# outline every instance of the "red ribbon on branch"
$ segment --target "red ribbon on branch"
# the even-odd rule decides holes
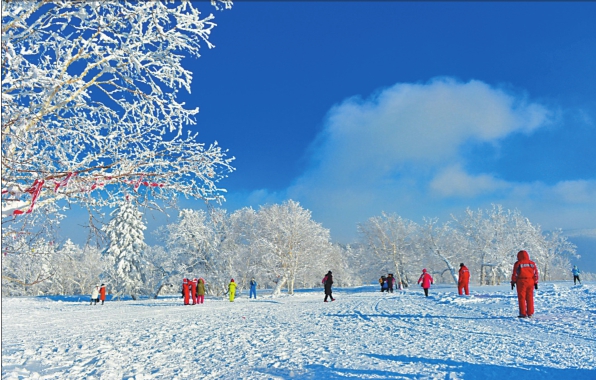
[[[36,179],[31,187],[25,190],[25,192],[31,194],[32,197],[31,204],[28,210],[25,212],[21,210],[15,210],[12,215],[20,215],[26,213],[31,213],[34,207],[36,201],[42,189],[45,182],[45,180],[40,180]]]
[[[55,187],[54,191],[57,192],[58,188],[61,187],[66,187],[68,184],[69,180],[73,177],[77,175],[77,172],[68,172],[66,177],[60,181],[54,181],[55,185]]]

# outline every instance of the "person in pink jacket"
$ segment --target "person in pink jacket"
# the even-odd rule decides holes
[[[431,275],[428,273],[426,269],[422,269],[422,274],[418,280],[418,284],[422,283],[421,284],[421,285],[424,290],[425,296],[428,297],[428,292],[430,287],[433,283],[433,279]]]

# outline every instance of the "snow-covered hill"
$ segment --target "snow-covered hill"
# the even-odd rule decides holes
[[[336,289],[336,302],[323,303],[323,291],[300,291],[295,295],[276,298],[262,292],[258,300],[248,300],[244,294],[233,303],[208,297],[204,305],[184,306],[180,298],[132,301],[107,301],[105,305],[89,306],[87,297],[51,298],[3,298],[2,303],[2,379],[9,379],[398,379],[596,379],[596,283],[574,286],[568,282],[541,284],[536,296],[536,314],[533,320],[517,319],[517,298],[507,285],[491,287],[475,287],[470,297],[459,297],[451,286],[434,286],[426,299],[418,287],[391,294],[382,294],[373,286],[350,289]]]

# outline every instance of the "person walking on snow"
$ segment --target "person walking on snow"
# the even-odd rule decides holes
[[[459,295],[463,295],[464,290],[466,295],[469,295],[469,284],[470,274],[468,268],[463,264],[465,263],[460,263],[460,266],[458,282],[458,291]]]
[[[91,299],[91,303],[89,304],[93,304],[96,305],[99,300],[99,294],[100,286],[98,285],[96,285],[93,290],[92,292]]]
[[[197,302],[198,304],[202,304],[204,303],[205,289],[205,282],[203,278],[199,278],[197,284],[197,288],[196,292],[197,296]]]
[[[101,303],[103,305],[105,301],[106,297],[106,285],[103,283],[102,283],[99,290]]]
[[[236,287],[237,284],[234,281],[232,278],[228,286],[229,299],[231,303],[232,301],[233,303],[235,295]]]
[[[432,276],[428,273],[426,269],[422,269],[422,274],[418,280],[418,284],[422,284],[421,285],[424,290],[425,296],[428,297],[428,295],[429,289],[434,282]]]
[[[575,286],[577,281],[578,282],[581,284],[580,276],[579,276],[581,272],[580,271],[577,267],[575,264],[572,270],[573,277],[574,283]]]
[[[253,277],[250,282],[250,286],[249,299],[250,299],[254,296],[255,300],[257,298],[256,295],[256,291],[257,283],[255,279]]]
[[[530,260],[529,255],[526,250],[520,250],[517,255],[518,259],[514,265],[511,280],[511,285],[512,291],[517,285],[517,290],[519,309],[519,318],[529,318],[533,316],[534,312],[534,303],[533,301],[534,289],[538,289],[538,285],[539,275],[537,266],[534,262]]]
[[[381,276],[379,280],[379,283],[381,287],[381,292],[384,292],[385,288],[386,280],[385,281],[385,276]]]
[[[335,300],[332,295],[332,286],[333,282],[332,273],[330,270],[327,274],[323,279],[325,294],[324,302],[328,302],[328,297],[333,301]]]

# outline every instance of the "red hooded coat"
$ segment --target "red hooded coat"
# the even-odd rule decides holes
[[[534,306],[533,299],[534,287],[538,284],[539,276],[537,265],[529,259],[529,254],[524,250],[518,252],[518,260],[514,265],[511,280],[511,284],[517,286],[517,290],[520,316],[532,316],[534,313]]]

